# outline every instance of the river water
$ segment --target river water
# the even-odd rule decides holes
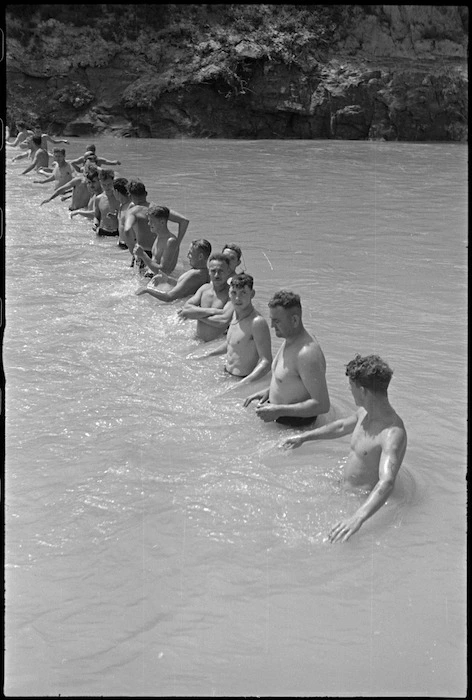
[[[195,322],[177,319],[181,301],[166,305],[148,296],[134,296],[139,280],[114,239],[95,239],[88,219],[68,219],[67,204],[58,199],[39,207],[53,185],[38,185],[7,152],[6,221],[6,322],[3,357],[6,380],[5,551],[6,561],[5,694],[12,696],[68,695],[73,696],[458,696],[466,693],[466,477],[467,149],[464,145],[322,141],[96,140],[98,155],[121,160],[120,174],[142,178],[150,198],[191,218],[176,272],[185,270],[188,243],[205,236],[217,251],[232,240],[242,246],[245,269],[255,277],[255,304],[268,319],[267,301],[277,289],[288,288],[301,294],[305,327],[317,337],[327,358],[327,379],[335,416],[355,410],[343,366],[357,354],[379,353],[395,370],[388,396],[406,424],[409,444],[392,498],[348,543],[331,545],[325,537],[332,523],[354,511],[362,499],[341,489],[340,477],[350,438],[314,443],[287,452],[278,445],[296,430],[260,421],[242,402],[250,390],[228,393],[220,355],[199,363],[187,356],[200,346],[193,336]],[[67,148],[68,159],[82,154],[88,141],[76,137]],[[272,334],[274,353],[281,342]]]

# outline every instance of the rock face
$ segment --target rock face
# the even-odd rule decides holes
[[[412,141],[467,140],[468,106],[467,84],[468,13],[464,6],[345,6],[340,20],[331,26],[329,45],[298,26],[293,36],[271,30],[271,6],[261,5],[264,10],[264,30],[240,32],[229,27],[201,15],[198,31],[191,29],[192,42],[187,40],[180,14],[180,29],[164,32],[143,31],[132,41],[115,42],[104,38],[98,28],[71,28],[54,18],[44,21],[33,43],[30,37],[17,38],[7,22],[7,102],[9,122],[19,118],[38,119],[53,131],[67,135],[110,133],[125,136],[172,138],[182,136],[224,138],[378,139]]]

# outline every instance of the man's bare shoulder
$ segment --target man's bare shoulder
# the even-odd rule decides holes
[[[267,326],[268,328],[268,323],[264,317],[258,310],[254,308],[253,314],[251,315],[252,325],[253,328],[261,328]]]
[[[298,346],[298,355],[301,361],[325,364],[325,358],[320,346],[316,338],[308,333],[306,335],[301,337]]]

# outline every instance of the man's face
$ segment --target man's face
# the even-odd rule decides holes
[[[218,260],[211,260],[208,266],[209,273],[210,279],[216,289],[222,289],[226,283],[231,273],[230,269],[228,265],[222,261]]]
[[[98,177],[94,177],[94,178],[90,180],[89,178],[87,181],[87,186],[89,190],[92,195],[101,193],[102,190],[100,182]]]
[[[353,381],[349,378],[349,384],[351,392],[355,402],[356,406],[360,406],[362,405],[361,401],[361,397],[363,393],[362,391],[362,387],[358,385]]]
[[[158,234],[159,225],[159,221],[158,217],[148,215],[147,219],[150,231],[154,234]]]
[[[114,188],[113,191],[113,193],[115,197],[120,204],[124,204],[126,201],[126,196],[121,193],[121,192]]]
[[[65,161],[65,155],[60,151],[58,151],[54,150],[53,153],[54,158],[56,162],[60,165],[62,165]]]
[[[113,178],[109,177],[103,177],[99,176],[99,181],[103,191],[107,194],[113,194],[114,190],[113,183]]]
[[[274,307],[269,307],[269,310],[271,322],[271,326],[274,330],[276,336],[279,337],[286,338],[290,336],[294,327],[293,318],[293,309],[286,309],[281,306],[276,306]]]
[[[241,287],[233,286],[231,283],[229,294],[230,299],[234,307],[242,311],[248,308],[251,304],[252,299],[254,295],[254,290],[247,286]]]
[[[189,248],[187,256],[191,267],[196,267],[198,264],[200,260],[200,249],[196,246],[191,244]]]
[[[239,263],[239,258],[237,253],[234,249],[226,248],[221,252],[229,259],[230,263],[230,274],[234,273]]]

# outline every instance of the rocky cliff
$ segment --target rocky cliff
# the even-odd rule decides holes
[[[376,5],[134,5],[17,5],[7,6],[6,21],[7,71],[7,119],[11,123],[18,119],[37,120],[52,131],[66,135],[84,135],[102,132],[144,137],[299,138],[376,139],[413,141],[466,140],[468,119],[467,68],[468,36],[468,9],[464,6]]]

